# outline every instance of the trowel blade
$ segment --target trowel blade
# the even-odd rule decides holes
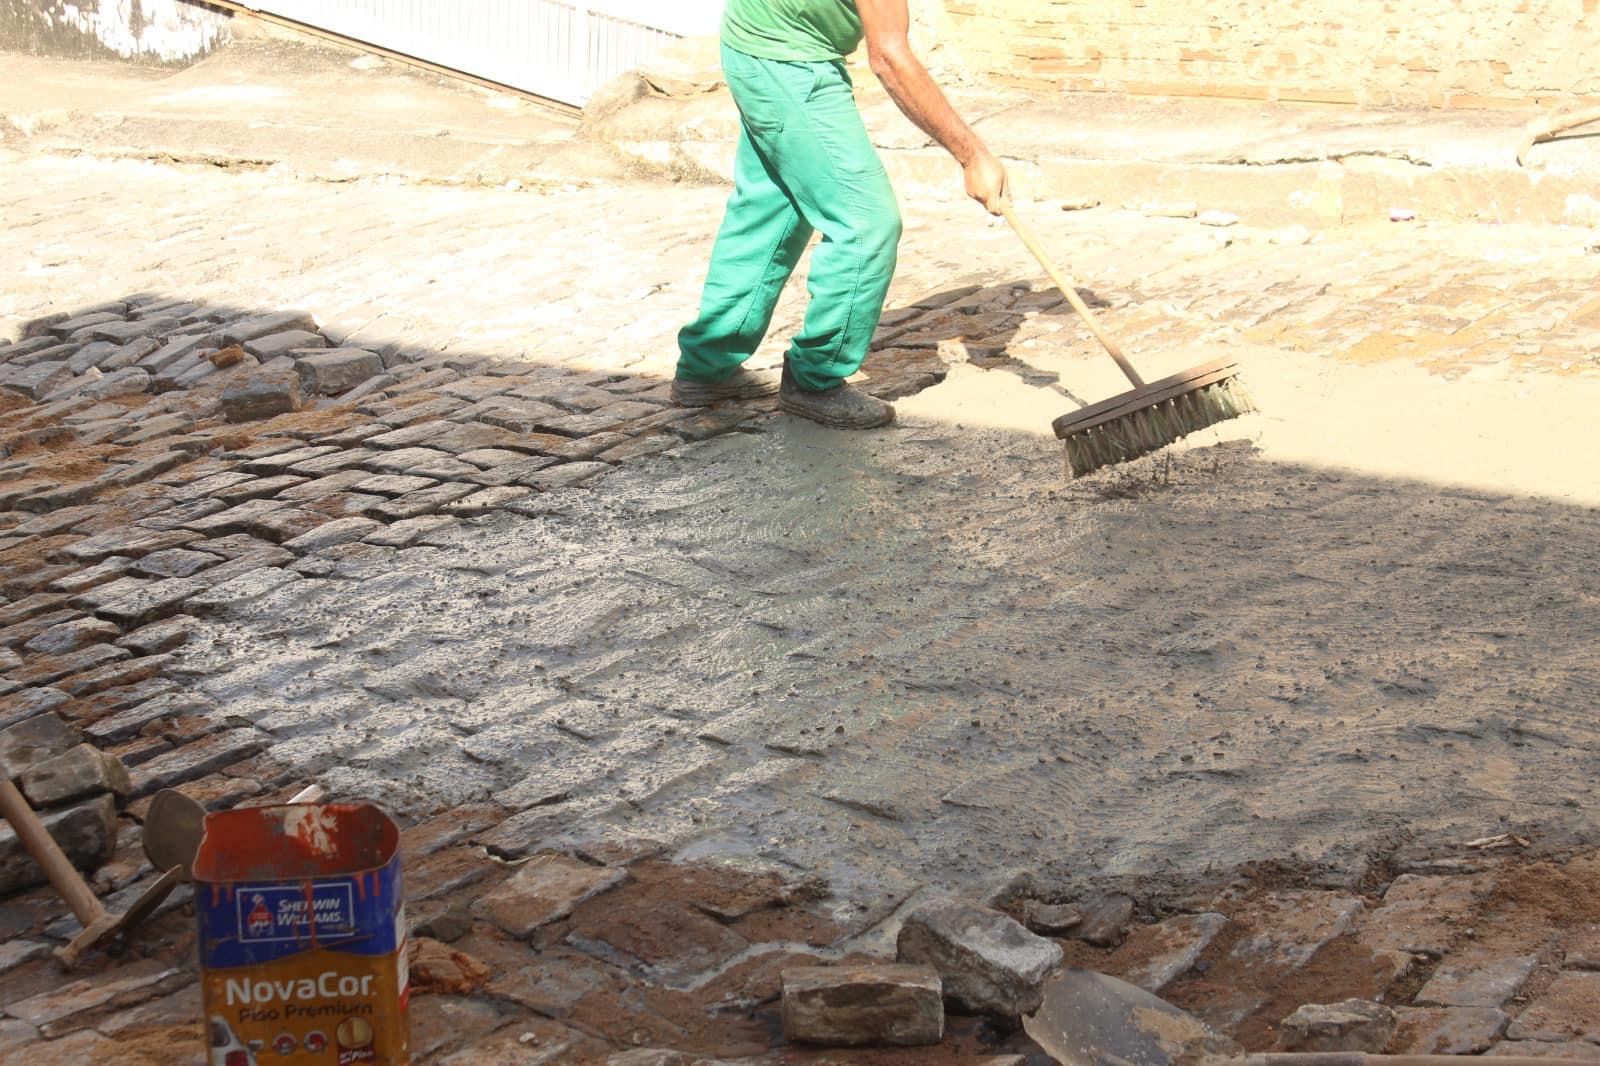
[[[200,803],[173,789],[165,789],[154,795],[143,825],[143,846],[147,857],[158,870],[165,871],[179,868],[181,881],[191,880],[191,866],[198,852],[203,832],[205,809]]]
[[[1183,1066],[1209,1056],[1236,1053],[1237,1046],[1192,1016],[1140,988],[1111,976],[1087,970],[1066,970],[1046,985],[1042,1007],[1023,1022],[1027,1034],[1058,1062],[1070,1066]]]

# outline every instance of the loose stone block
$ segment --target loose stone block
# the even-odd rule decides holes
[[[341,348],[311,354],[295,353],[295,366],[307,392],[315,395],[332,396],[352,388],[369,378],[382,373],[384,369],[378,354],[363,349]]]
[[[1383,1005],[1363,1000],[1353,999],[1334,1004],[1307,1004],[1299,1008],[1281,1023],[1278,1048],[1291,1052],[1347,1052],[1380,1053],[1394,1034],[1397,1022],[1394,1011]]]
[[[560,855],[544,855],[524,865],[495,891],[483,897],[474,908],[478,913],[512,936],[526,938],[542,925],[568,916],[580,904],[620,884],[628,878],[625,870],[597,867]]]
[[[84,727],[84,735],[96,743],[111,744],[130,739],[151,723],[170,718],[207,715],[217,709],[215,702],[199,694],[188,692],[172,692],[139,703]]]
[[[264,419],[299,410],[302,402],[300,379],[291,373],[263,373],[257,377],[231,386],[224,390],[221,399],[223,418],[232,424]]]
[[[1082,909],[1070,904],[1057,905],[1029,899],[1024,902],[1024,924],[1030,931],[1043,936],[1061,935],[1082,923],[1083,917]]]
[[[1511,1000],[1522,988],[1537,966],[1537,956],[1526,955],[1492,959],[1477,959],[1450,961],[1443,964],[1417,994],[1414,1001],[1417,1006],[1449,1006],[1499,1008]]]
[[[65,752],[78,742],[76,736],[64,720],[54,713],[42,713],[0,731],[0,774],[8,778],[16,778],[29,768]]]
[[[108,792],[126,798],[131,787],[127,771],[117,758],[89,744],[80,744],[61,754],[34,764],[24,771],[21,777],[22,791],[35,808],[42,809]]]
[[[112,795],[106,794],[69,808],[42,813],[41,817],[46,829],[75,867],[90,874],[110,858],[115,847],[116,827],[116,807]],[[0,822],[0,897],[45,882],[45,876],[8,823]],[[19,1004],[7,1004],[7,1011],[17,1017]]]
[[[881,964],[877,965],[798,967],[782,971],[782,1013],[785,1036],[791,1041],[834,1047],[887,1045],[898,1046],[923,1046],[939,1043],[944,1031],[943,992],[939,974],[929,966]]]
[[[37,363],[26,367],[6,367],[4,371],[0,371],[0,388],[20,393],[37,402],[70,381],[73,376],[65,361],[49,361]]]
[[[1126,980],[1154,994],[1159,994],[1167,985],[1192,969],[1203,953],[1227,924],[1227,917],[1217,912],[1195,915],[1181,915],[1166,920],[1149,929],[1152,942],[1149,958],[1125,975]]]
[[[1069,932],[1069,936],[1100,947],[1111,947],[1121,943],[1134,912],[1134,901],[1126,895],[1113,894],[1093,899],[1084,905],[1081,922]]]
[[[931,965],[943,979],[945,996],[960,1009],[1015,1019],[1039,1009],[1045,980],[1061,963],[1064,954],[1059,946],[1033,934],[1004,914],[958,900],[935,900],[916,908],[906,918],[897,940],[898,962]]]

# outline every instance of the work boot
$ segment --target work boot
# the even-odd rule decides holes
[[[779,396],[779,409],[832,428],[862,430],[882,427],[893,423],[896,414],[893,406],[843,383],[824,390],[811,390],[799,385],[785,365]]]
[[[727,377],[715,382],[699,382],[674,377],[671,388],[671,401],[681,406],[706,406],[724,400],[747,400],[770,396],[779,391],[779,375],[771,371],[755,371],[740,367]]]

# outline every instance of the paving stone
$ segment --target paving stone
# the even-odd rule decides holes
[[[188,604],[193,611],[212,611],[234,607],[260,598],[290,583],[300,580],[300,576],[276,566],[262,566],[241,574],[206,590],[192,597]]]
[[[736,406],[725,406],[673,422],[667,427],[677,436],[690,441],[701,441],[733,431],[757,416],[758,411]]]
[[[138,365],[153,374],[159,374],[183,359],[196,356],[203,350],[220,346],[220,338],[214,333],[200,332],[171,337],[160,347],[140,359]]]
[[[179,451],[174,451],[145,461],[117,468],[105,478],[109,484],[121,487],[129,487],[153,480],[190,461],[191,456]]]
[[[274,499],[249,499],[223,511],[191,521],[187,526],[192,530],[209,535],[231,532],[242,532],[251,521],[287,506],[285,502]]]
[[[472,481],[484,473],[474,465],[452,458],[445,458],[420,463],[408,469],[407,473],[411,475],[432,478],[440,480]]]
[[[157,351],[162,346],[162,342],[156,338],[148,337],[140,337],[115,348],[112,354],[98,363],[99,368],[106,372],[110,372],[134,367],[145,357]]]
[[[160,531],[168,531],[187,528],[190,523],[215,514],[227,509],[228,505],[222,501],[209,499],[198,499],[170,507],[139,520],[138,525],[144,528]],[[123,559],[124,567],[128,561]]]
[[[126,648],[138,655],[150,655],[171,651],[185,643],[198,626],[198,621],[187,615],[177,615],[138,628],[115,642],[120,647]]]
[[[95,341],[83,345],[67,359],[67,367],[73,375],[83,375],[89,370],[97,368],[101,362],[119,350],[120,345],[104,341]]]
[[[531,400],[514,400],[503,397],[496,397],[472,408],[470,417],[479,422],[518,434],[540,432],[553,435],[570,435],[542,429],[542,425],[546,420],[567,417],[566,413],[552,405]]]
[[[226,344],[240,344],[286,331],[297,330],[308,332],[316,332],[315,320],[308,311],[289,310],[249,316],[228,324],[219,331],[219,339]]]
[[[463,997],[444,995],[428,995],[413,998],[410,1009],[410,1051],[416,1062],[436,1062],[439,1056],[466,1045],[472,1046],[504,1023],[504,1017],[489,1003]]]
[[[1387,1006],[1365,1000],[1351,999],[1332,1004],[1307,1004],[1298,1008],[1281,1023],[1278,1044],[1279,1049],[1289,1052],[1352,1052],[1372,1054],[1381,1053],[1395,1033],[1397,1022],[1395,1012]]]
[[[676,438],[664,433],[659,433],[635,438],[599,453],[596,458],[607,463],[617,463],[654,456],[679,446],[681,442]]]
[[[481,898],[473,910],[509,934],[525,939],[541,926],[568,916],[580,904],[620,884],[628,878],[625,870],[597,867],[560,855],[543,855],[523,865],[497,889]]]
[[[425,463],[453,458],[447,452],[421,447],[408,447],[379,454],[366,463],[367,468],[377,473],[388,474],[407,474],[412,468]],[[362,490],[358,485],[358,491],[375,491],[373,490]]]
[[[281,542],[288,542],[305,536],[331,521],[327,516],[307,509],[290,507],[269,512],[244,523],[244,529],[251,534],[266,540]]]
[[[10,678],[21,686],[34,686],[53,685],[72,695],[81,694],[66,682],[73,678],[75,686],[86,672],[92,672],[101,667],[129,657],[129,653],[124,649],[101,644],[89,646],[61,656],[47,657],[42,656],[29,660],[24,668],[13,672]]]
[[[327,347],[327,341],[319,334],[307,330],[293,329],[243,341],[243,350],[263,361],[282,356],[289,356],[298,349],[322,349]]]
[[[226,460],[251,460],[284,453],[303,447],[303,442],[293,437],[284,436],[263,440],[244,448],[224,452],[222,458]]]
[[[66,605],[69,597],[63,594],[49,592],[34,594],[8,604],[0,604],[0,628],[7,628],[45,613],[57,611]]]
[[[500,427],[470,421],[463,424],[454,424],[440,433],[427,438],[427,447],[449,452],[465,460],[464,453],[489,449],[497,449],[520,453],[525,450],[520,445],[520,435]]]
[[[230,560],[200,573],[194,579],[208,589],[222,585],[265,568],[280,567],[297,559],[294,552],[276,545],[268,545],[259,551]]]
[[[295,465],[326,456],[339,453],[339,449],[328,446],[303,446],[299,448],[256,459],[247,460],[242,464],[244,469],[261,474],[285,474]]]
[[[1257,926],[1263,931],[1237,942],[1228,957],[1253,965],[1286,973],[1300,969],[1315,953],[1332,940],[1350,931],[1365,905],[1359,898],[1321,892],[1284,892],[1272,894],[1267,900],[1272,912]]]
[[[299,410],[302,404],[301,388],[299,378],[290,372],[263,373],[225,388],[221,398],[222,416],[229,423],[240,423],[260,420]]]
[[[102,308],[82,311],[70,317],[64,318],[49,327],[49,332],[58,337],[65,337],[92,326],[113,321],[122,321],[127,309],[123,307],[118,309]]]
[[[95,618],[79,618],[55,625],[28,641],[24,646],[27,651],[48,656],[60,656],[90,645],[117,640],[122,631],[114,624]]]
[[[296,463],[289,468],[292,472],[310,477],[320,477],[350,468],[360,466],[379,453],[369,449],[350,449],[337,451],[307,461]]]
[[[340,348],[312,354],[296,353],[296,369],[301,377],[307,392],[314,395],[332,396],[353,388],[369,378],[383,373],[384,369],[380,356],[370,351],[354,348]]]
[[[65,721],[55,713],[41,713],[0,731],[0,776],[16,778],[29,768],[63,753],[77,743],[76,735]]]
[[[136,367],[125,367],[111,372],[82,386],[76,394],[86,399],[100,401],[126,396],[140,395],[151,390],[152,377],[146,370]]]
[[[378,423],[369,423],[351,427],[316,439],[315,443],[345,449],[362,445],[370,438],[380,436],[389,431],[388,427]]]
[[[0,731],[35,717],[58,709],[71,701],[72,697],[56,688],[46,686],[21,690],[0,698]]]
[[[203,499],[218,491],[255,480],[255,476],[247,472],[239,470],[227,470],[186,482],[169,492],[169,498],[175,505]]]
[[[482,448],[460,453],[457,458],[480,468],[487,469],[529,461],[529,456],[524,453],[501,448]]]
[[[278,494],[280,500],[302,504],[336,494],[354,490],[354,486],[374,476],[366,469],[347,470],[314,479],[284,490]]]
[[[592,413],[567,414],[538,420],[532,428],[541,432],[571,437],[583,437],[616,429],[622,424],[622,420],[596,412]]]
[[[134,559],[166,549],[184,546],[200,538],[197,534],[184,530],[159,531],[128,525],[89,537],[67,547],[63,554],[74,560],[84,563],[97,563],[114,555]]]
[[[219,732],[157,757],[137,769],[132,775],[133,795],[138,797],[198,779],[252,757],[265,749],[271,737],[249,726]]]
[[[526,479],[527,484],[542,491],[550,491],[582,485],[611,470],[610,466],[601,462],[577,462],[563,464],[533,474]]]
[[[412,475],[390,474],[388,475],[369,475],[363,480],[352,485],[352,491],[365,494],[380,494],[386,496],[398,496],[434,487],[439,483],[436,479]]]
[[[92,741],[102,744],[111,744],[132,738],[149,725],[163,720],[187,716],[208,716],[217,709],[216,703],[205,696],[192,692],[180,691],[165,694],[139,703],[84,727],[83,734]]]
[[[793,967],[782,972],[782,1017],[784,1033],[789,1041],[833,1047],[932,1045],[942,1040],[944,1028],[943,992],[939,974],[928,966],[894,964]]]
[[[36,809],[44,809],[105,793],[126,797],[130,788],[128,773],[119,760],[89,744],[80,744],[59,755],[34,763],[21,774],[20,787],[27,798]]]
[[[9,1005],[7,1013],[38,1027],[46,1037],[62,1036],[84,1026],[97,1010],[110,1007],[124,1008],[157,996],[165,995],[194,980],[193,976],[181,968],[160,966],[151,959],[111,970]],[[73,1025],[80,1017],[86,1020]]]
[[[52,949],[48,943],[35,940],[9,939],[0,943],[0,976],[18,967],[32,961],[50,956]]]
[[[19,647],[54,626],[72,621],[81,616],[81,612],[68,608],[35,615],[0,630],[0,647]]]
[[[85,327],[76,331],[71,335],[73,339],[84,338],[95,340],[110,341],[119,345],[128,343],[143,337],[156,337],[176,331],[183,324],[177,319],[166,316],[137,321],[107,321]]]
[[[309,532],[285,542],[285,547],[295,552],[314,552],[326,548],[362,540],[382,527],[382,523],[364,517],[350,517],[329,521]]]
[[[108,689],[131,685],[153,678],[172,661],[170,655],[127,657],[126,649],[101,646],[107,654],[104,664],[63,677],[54,682],[54,686],[76,697],[81,697]],[[121,653],[112,659],[111,653]]]
[[[134,563],[131,569],[139,575],[158,578],[175,577],[189,577],[220,562],[220,557],[184,548],[175,548],[153,553]]]
[[[280,497],[282,493],[306,483],[307,476],[296,474],[283,473],[259,478],[217,490],[213,494],[214,498],[230,506],[235,506],[253,500],[263,500],[273,497]]]
[[[114,799],[108,793],[69,808],[40,813],[45,829],[73,864],[82,871],[91,873],[108,860],[114,851],[116,834],[116,808]],[[8,823],[0,822],[0,896],[8,895],[45,882],[45,876]],[[12,1003],[5,1010],[14,1017],[22,1017]]]
[[[427,515],[398,521],[369,535],[364,542],[369,544],[397,548],[406,548],[439,534],[455,529],[459,524],[455,518],[442,515]]]
[[[399,429],[394,429],[367,439],[365,445],[385,449],[399,449],[413,447],[448,432],[452,427],[451,423],[435,421],[407,425]]]
[[[375,516],[386,521],[397,521],[435,513],[443,507],[475,491],[475,486],[459,483],[449,483],[396,497],[375,511]]]
[[[204,586],[193,578],[151,579],[123,578],[81,594],[73,602],[101,617],[127,628],[145,625],[174,613],[186,599],[202,590]]]
[[[608,432],[575,439],[560,438],[561,444],[543,449],[551,456],[561,460],[572,461],[593,459],[601,453],[629,443],[635,439],[624,433],[612,433]]]
[[[12,535],[28,537],[37,536],[51,536],[69,530],[88,519],[101,513],[102,508],[91,505],[64,508],[45,514],[32,517],[16,526],[10,531]]]
[[[23,510],[34,512],[46,512],[60,507],[80,504],[96,495],[104,484],[99,479],[68,483],[32,493],[23,497],[17,502],[17,506]]]
[[[339,492],[303,504],[305,509],[336,519],[355,517],[368,517],[388,501],[388,497],[371,494],[347,492]]]
[[[1551,986],[1526,1006],[1509,1025],[1506,1034],[1511,1040],[1555,1043],[1578,1039],[1600,1045],[1600,973],[1571,971],[1560,974]],[[1600,1059],[1600,1048],[1592,1053]]]
[[[1446,1006],[1500,1008],[1519,993],[1539,963],[1535,955],[1494,958],[1483,957],[1446,960],[1417,994],[1413,1002],[1418,1006]]]
[[[486,488],[445,506],[443,510],[448,514],[466,517],[488,514],[508,504],[532,495],[530,489],[518,487]]]
[[[1124,979],[1154,994],[1158,994],[1170,983],[1190,971],[1227,923],[1226,916],[1215,913],[1180,915],[1157,924],[1148,930],[1149,944],[1144,950],[1150,953],[1148,957],[1125,975]]]
[[[180,413],[170,413],[148,418],[140,419],[133,429],[116,437],[117,443],[129,446],[134,446],[187,430],[195,421],[188,416]]]
[[[113,1015],[95,1021],[95,1031],[101,1035],[114,1038],[127,1034],[133,1035],[156,1030],[180,1030],[189,1028],[202,1016],[203,1007],[200,983],[194,982],[164,996],[155,997],[129,1009],[119,1009]],[[176,892],[170,899],[178,899]]]
[[[964,901],[945,899],[923,904],[907,914],[897,940],[897,961],[932,966],[943,980],[945,997],[963,1010],[1014,1019],[1037,1010],[1042,1000],[1044,982],[1060,965],[1064,954],[1057,944],[1034,935],[1008,916]]]
[[[1491,1008],[1420,1008],[1398,1007],[1396,1011],[1398,1022],[1398,1033],[1394,1045],[1395,1054],[1432,1054],[1477,1055],[1488,1049],[1505,1031],[1510,1019],[1503,1011]]]

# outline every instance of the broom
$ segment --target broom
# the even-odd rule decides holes
[[[1068,469],[1074,478],[1157,451],[1191,433],[1256,410],[1238,379],[1239,365],[1231,359],[1218,359],[1147,384],[1123,354],[1119,344],[1109,336],[1077,293],[1076,287],[1057,270],[1030,229],[1024,225],[1006,200],[1002,205],[1002,214],[1085,323],[1135,387],[1131,390],[1054,420],[1054,433],[1064,442]]]

